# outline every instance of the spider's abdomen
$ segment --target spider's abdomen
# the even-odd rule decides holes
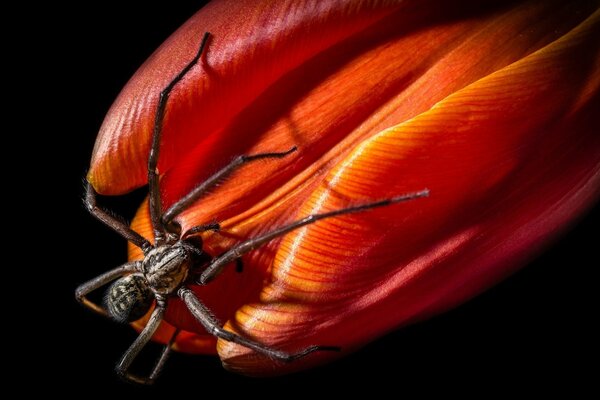
[[[116,320],[122,322],[131,322],[140,318],[146,314],[152,304],[153,296],[143,277],[138,275],[129,275],[115,281],[109,288],[105,301],[107,310],[111,317]]]
[[[168,295],[174,293],[186,279],[188,275],[190,265],[190,255],[184,246],[177,244],[158,247],[149,252],[142,264],[142,270],[150,288],[156,293],[162,295]]]

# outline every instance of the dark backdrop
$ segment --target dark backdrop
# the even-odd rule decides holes
[[[50,133],[54,147],[46,152],[61,165],[57,178],[63,186],[59,196],[72,237],[61,241],[62,265],[54,282],[57,320],[46,334],[45,327],[34,325],[33,333],[39,337],[51,337],[42,344],[51,353],[45,357],[41,374],[50,380],[50,391],[67,394],[82,386],[95,393],[158,395],[167,393],[175,396],[184,391],[203,397],[210,396],[202,389],[209,386],[216,393],[241,392],[249,397],[258,392],[283,398],[288,393],[353,392],[359,388],[371,390],[375,396],[379,388],[403,397],[416,390],[422,393],[431,390],[478,392],[478,387],[485,387],[481,395],[485,397],[502,389],[515,390],[521,385],[536,390],[562,388],[571,390],[582,389],[591,383],[592,373],[585,364],[597,364],[597,332],[591,323],[597,319],[597,288],[591,273],[600,266],[598,251],[600,211],[598,206],[556,245],[517,274],[467,304],[434,319],[393,333],[338,362],[311,371],[274,379],[248,379],[224,371],[215,357],[173,355],[156,387],[139,388],[120,382],[113,373],[113,365],[136,336],[130,328],[100,318],[75,303],[72,293],[78,284],[123,262],[126,257],[125,242],[89,216],[82,207],[83,180],[97,131],[108,108],[120,89],[143,61],[164,39],[199,8],[199,3],[169,2],[150,8],[142,1],[129,2],[128,9],[121,9],[118,2],[108,1],[78,9],[52,9],[53,17],[45,19],[40,39],[44,48],[37,62],[49,71],[43,78],[49,86],[46,104],[52,115]],[[121,199],[108,199],[103,203],[129,218],[145,194],[142,190]],[[48,190],[58,190],[52,182]]]

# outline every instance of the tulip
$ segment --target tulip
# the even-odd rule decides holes
[[[158,94],[192,57],[205,30],[213,33],[205,56],[174,89],[167,106],[159,165],[163,203],[167,207],[238,155],[287,150],[296,145],[299,151],[281,160],[266,160],[242,167],[176,219],[183,229],[218,220],[223,231],[204,235],[205,251],[217,256],[237,242],[265,233],[301,217],[428,188],[431,197],[361,213],[327,219],[289,233],[244,256],[242,274],[229,267],[214,282],[193,289],[229,330],[289,352],[314,344],[340,346],[341,353],[319,352],[289,364],[278,363],[231,342],[217,341],[205,332],[179,301],[172,301],[155,340],[165,342],[176,327],[182,329],[175,346],[178,351],[219,354],[226,368],[249,375],[282,374],[332,360],[402,326],[422,320],[464,302],[514,272],[559,236],[600,197],[600,94],[600,5],[589,1],[452,2],[434,1],[249,1],[216,0],[201,10],[180,28],[139,69],[113,104],[100,130],[87,178],[100,194],[119,195],[146,184],[146,167]],[[152,240],[147,204],[143,202],[131,226]],[[130,245],[130,259],[141,258],[140,250]]]

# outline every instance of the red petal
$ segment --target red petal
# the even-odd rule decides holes
[[[214,142],[224,127],[235,123],[240,113],[265,92],[268,87],[301,64],[323,51],[377,22],[399,7],[393,3],[383,3],[332,1],[315,3],[308,1],[225,1],[213,1],[191,18],[154,53],[127,84],[107,114],[98,136],[88,177],[99,193],[120,194],[146,183],[146,163],[159,93],[188,62],[196,52],[203,33],[209,30],[213,35],[202,68],[194,68],[174,90],[170,98],[164,123],[163,146],[159,168],[163,173],[179,158],[200,141],[206,145]],[[246,143],[237,131],[236,152]],[[218,158],[221,150],[212,156]]]

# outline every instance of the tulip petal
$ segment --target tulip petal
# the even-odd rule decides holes
[[[218,133],[271,84],[306,60],[323,50],[364,29],[389,14],[400,6],[398,2],[366,2],[354,3],[343,1],[314,2],[310,1],[244,1],[227,0],[211,2],[188,21],[175,33],[149,58],[128,83],[109,111],[99,132],[88,177],[98,192],[104,194],[121,194],[146,183],[146,163],[159,93],[183,68],[195,53],[204,31],[211,32],[215,40],[211,40],[202,68],[194,68],[171,93],[163,129],[163,145],[159,168],[163,173],[187,150],[202,141],[211,142]],[[344,21],[337,25],[330,21]]]
[[[270,283],[263,289],[259,302],[242,307],[227,327],[280,349],[295,350],[311,344],[337,345],[349,351],[396,327],[430,316],[468,299],[522,265],[600,197],[600,124],[594,114],[599,107],[600,57],[600,15],[598,11],[566,35],[538,51],[454,93],[427,111],[362,143],[337,165],[301,208],[299,216],[340,208],[354,201],[388,197],[428,187],[432,197],[379,210],[322,221],[287,236],[280,243]],[[218,350],[227,368],[249,374],[278,374],[306,367],[338,355],[324,352],[291,364],[274,366],[274,362],[234,343],[219,341]]]
[[[453,91],[532,51],[558,36],[585,14],[586,5],[566,5],[559,2],[528,2],[516,8],[497,2],[488,2],[483,8],[472,1],[463,1],[461,7],[431,1],[322,2],[300,1],[269,2],[261,0],[239,1],[213,1],[189,20],[154,53],[128,83],[109,111],[99,132],[88,177],[98,192],[104,194],[121,194],[146,183],[146,163],[158,94],[192,57],[204,32],[212,31],[213,37],[200,67],[194,68],[174,90],[170,98],[165,119],[162,152],[159,167],[161,173],[167,172],[175,163],[195,148],[194,165],[183,167],[175,174],[188,185],[180,183],[165,195],[168,204],[189,190],[189,182],[198,182],[233,156],[248,151],[271,151],[296,145],[305,147],[307,154],[322,154],[403,87],[415,83],[396,103],[405,105],[389,120],[380,112],[378,126],[356,133],[354,141],[422,112]],[[304,113],[300,110],[286,118],[281,116],[311,87],[340,68],[348,69],[346,75],[321,88],[320,101]],[[378,59],[380,53],[397,54],[384,68],[374,64],[367,72],[380,75],[357,80],[355,70]],[[453,65],[452,73],[445,67],[442,79],[418,79],[426,71],[436,75],[435,63],[446,56]],[[362,82],[344,96],[347,104],[340,104],[336,89],[349,82]],[[475,44],[483,50],[468,57],[459,48]],[[350,120],[338,111],[363,104]],[[301,168],[297,168],[270,185],[275,188]],[[263,141],[264,129],[275,123],[280,125]],[[311,123],[297,128],[294,136],[296,120],[304,121],[307,114]],[[337,103],[337,114],[319,108]],[[369,102],[362,96],[366,89],[370,92]],[[494,57],[489,57],[486,48],[494,49]],[[315,148],[315,139],[326,142]],[[465,9],[471,10],[468,19],[463,14]],[[316,160],[312,155],[303,165]]]
[[[489,11],[478,19],[455,20],[451,12],[447,22],[424,27],[424,21],[441,19],[437,13],[401,9],[348,39],[322,51],[271,85],[267,91],[256,99],[215,137],[201,143],[185,154],[164,176],[164,202],[169,204],[187,193],[197,182],[201,182],[236,155],[285,150],[297,145],[299,151],[283,160],[261,163],[260,167],[245,167],[222,183],[219,189],[202,199],[202,206],[191,208],[178,219],[184,229],[213,219],[221,221],[238,216],[255,203],[265,209],[264,195],[284,187],[280,193],[287,194],[293,190],[298,194],[287,198],[286,203],[303,201],[316,183],[360,141],[427,110],[439,100],[484,76],[517,60],[555,39],[578,23],[583,16],[555,3],[548,5],[537,2],[519,7]],[[261,222],[263,232],[279,220],[269,212],[270,221]],[[293,30],[281,35],[294,35]]]
[[[314,211],[332,209],[429,187],[434,193],[430,199],[321,223],[273,242],[244,257],[244,274],[227,271],[208,286],[193,289],[220,319],[247,336],[287,349],[297,349],[304,343],[339,344],[348,350],[396,326],[448,307],[475,293],[512,268],[500,265],[514,251],[513,267],[520,263],[518,251],[498,243],[520,242],[486,214],[505,211],[487,200],[513,199],[524,204],[511,224],[524,220],[528,206],[537,211],[526,195],[511,188],[527,182],[523,171],[531,170],[531,187],[544,193],[544,186],[535,182],[536,162],[524,162],[536,146],[554,157],[555,149],[538,146],[543,137],[538,128],[555,123],[546,136],[563,147],[559,127],[584,132],[582,122],[597,91],[597,72],[586,76],[583,65],[566,65],[565,72],[545,61],[551,73],[545,87],[532,87],[530,92],[517,91],[495,103],[503,82],[496,74],[481,80],[498,69],[509,81],[511,64],[553,42],[582,21],[596,5],[584,2],[489,2],[480,7],[470,1],[443,5],[436,1],[348,2],[259,1],[215,1],[195,15],[150,58],[131,80],[108,113],[97,142],[88,179],[101,194],[119,194],[145,183],[148,148],[158,93],[194,54],[200,38],[206,29],[214,34],[204,61],[177,86],[168,105],[159,164],[163,202],[168,206],[236,155],[285,150],[296,144],[300,151],[285,159],[240,169],[177,219],[184,229],[211,221],[220,221],[224,232],[204,235],[206,250],[215,256],[237,242],[258,235]],[[172,301],[158,339],[165,342],[174,329],[169,323],[185,330],[176,341],[178,350],[194,352],[214,352],[214,342],[178,301]],[[222,342],[219,351],[229,367],[246,373],[264,373],[275,364]],[[415,296],[420,302],[367,329],[340,341],[333,332],[354,327]],[[151,239],[146,203],[134,219],[133,228]],[[435,273],[431,265],[450,265],[441,277],[459,273],[444,286],[434,278],[429,289],[426,278]],[[546,98],[561,73],[570,77],[559,86],[566,97],[553,102]],[[562,210],[565,220],[589,201],[591,195]],[[325,353],[276,371],[284,372],[333,355]],[[490,267],[494,252],[485,250],[486,240],[497,241],[497,263]],[[477,89],[493,77],[499,81],[497,91]],[[511,107],[520,104],[536,117],[518,115]],[[523,88],[538,80],[534,68],[523,82]],[[538,242],[546,241],[551,234],[538,226]],[[581,165],[594,164],[594,154],[579,157]],[[472,271],[479,256],[482,280]],[[494,120],[493,111],[506,113],[506,120]],[[131,258],[140,258],[139,250],[130,246]],[[362,310],[376,309],[373,317],[365,317]],[[436,287],[438,297],[422,295]],[[559,188],[578,186],[574,179]],[[349,311],[331,319],[345,305]],[[534,107],[530,104],[537,95],[542,101]],[[454,290],[462,278],[464,291]],[[575,70],[582,82],[570,79]],[[315,329],[305,340],[298,337]],[[421,304],[430,299],[430,310]],[[356,321],[341,323],[345,316]],[[567,160],[576,150],[561,156]],[[391,131],[378,132],[401,123]],[[565,61],[556,55],[556,65]]]

